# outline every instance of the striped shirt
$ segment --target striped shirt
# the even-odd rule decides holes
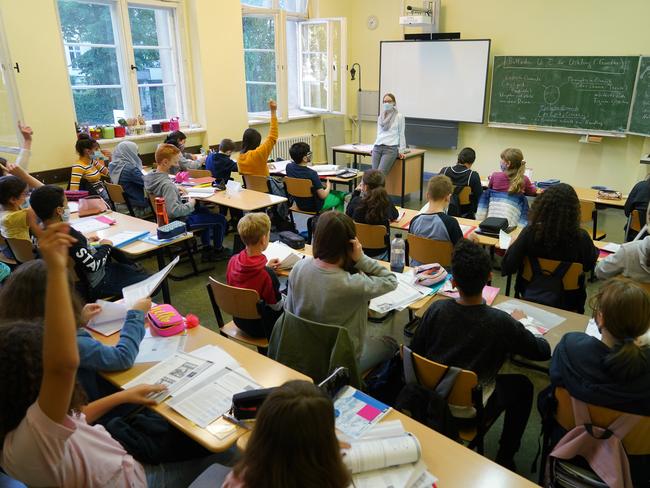
[[[79,186],[81,182],[82,178],[86,180],[90,183],[98,183],[101,179],[101,175],[109,176],[108,168],[99,160],[94,159],[88,164],[86,164],[81,160],[72,166],[72,170],[70,184],[70,190],[79,190]]]

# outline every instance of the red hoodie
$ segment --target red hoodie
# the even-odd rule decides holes
[[[274,305],[280,300],[281,296],[279,289],[274,287],[273,281],[277,282],[277,278],[273,280],[271,274],[275,277],[274,273],[271,269],[266,267],[267,259],[264,255],[254,256],[249,256],[244,248],[239,254],[232,256],[228,264],[226,274],[227,284],[235,287],[252,289],[256,290],[267,305]]]

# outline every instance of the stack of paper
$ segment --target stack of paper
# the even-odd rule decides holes
[[[187,196],[191,198],[205,198],[213,195],[216,191],[214,187],[192,187],[187,190]]]
[[[69,224],[79,232],[83,234],[90,234],[102,230],[107,229],[111,226],[109,224],[99,221],[93,217],[88,217],[82,218],[73,221]]]
[[[92,319],[86,326],[88,328],[105,336],[109,336],[121,330],[122,329],[127,312],[127,308],[123,302],[112,302],[101,300],[97,300],[97,304],[101,306],[101,312]]]
[[[385,313],[394,310],[403,310],[411,304],[426,296],[430,295],[435,291],[431,288],[427,287],[415,283],[415,278],[412,272],[406,273],[394,273],[398,281],[398,287],[393,291],[372,299],[368,308],[378,313]]]
[[[267,260],[278,259],[280,263],[279,268],[282,269],[290,269],[299,261],[304,258],[304,255],[297,253],[290,247],[279,241],[270,243],[263,253]]]

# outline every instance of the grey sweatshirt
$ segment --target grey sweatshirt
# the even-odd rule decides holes
[[[596,276],[600,279],[607,279],[622,274],[626,277],[639,282],[650,282],[650,268],[647,264],[650,253],[650,235],[641,240],[622,244],[619,250],[598,263],[595,270]]]
[[[340,268],[321,267],[314,258],[305,258],[294,265],[289,277],[289,289],[285,304],[286,309],[301,318],[320,323],[345,327],[348,331],[353,342],[357,359],[361,356],[367,326],[368,300],[394,290],[397,286],[397,280],[393,273],[371,258],[364,255],[355,265],[359,273],[352,274]]]
[[[188,216],[194,209],[192,203],[183,203],[179,191],[166,173],[155,171],[144,176],[144,186],[147,193],[156,197],[161,197],[165,198],[167,213],[170,220],[177,220]]]

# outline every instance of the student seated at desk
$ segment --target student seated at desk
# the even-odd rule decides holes
[[[515,288],[518,295],[525,297],[526,289],[530,283],[522,277],[524,260],[526,257],[550,259],[563,262],[582,263],[585,274],[593,270],[600,252],[594,245],[589,233],[580,227],[580,203],[574,189],[569,184],[561,183],[549,188],[536,198],[530,211],[528,224],[510,246],[503,259],[501,272],[504,276],[517,273]],[[584,306],[586,298],[586,292],[583,274],[578,290],[565,291],[563,295],[564,301],[562,308],[584,314]]]
[[[462,205],[458,204],[458,215],[454,214],[451,216],[457,216],[472,219],[474,219],[480,197],[483,191],[479,173],[471,169],[476,159],[476,153],[471,147],[465,147],[458,154],[457,165],[444,167],[438,172],[450,178],[454,187],[454,193],[458,194],[460,190],[466,186],[470,187],[471,191],[470,196],[470,203],[466,205]]]
[[[461,298],[436,301],[430,306],[416,331],[411,344],[412,351],[433,361],[446,365],[470,370],[476,373],[484,392],[486,421],[493,420],[505,411],[504,425],[495,462],[515,471],[514,457],[520,446],[521,438],[525,430],[533,401],[533,385],[527,377],[519,374],[497,374],[503,364],[511,354],[518,354],[533,360],[546,360],[550,358],[550,345],[536,332],[532,333],[519,322],[526,315],[517,309],[511,315],[485,304],[481,292],[491,277],[491,263],[489,255],[477,244],[463,238],[455,247],[452,257],[452,282],[459,292]],[[463,421],[472,422],[466,412],[451,411],[459,419],[465,417]]]
[[[341,212],[344,210],[344,192],[336,191],[331,189],[331,181],[327,180],[326,186],[324,188],[317,172],[306,165],[311,162],[312,154],[309,144],[303,142],[299,142],[292,145],[289,152],[293,162],[286,165],[286,173],[287,177],[304,179],[309,179],[312,183],[313,198],[296,197],[294,198],[299,209],[305,211],[315,212],[324,211],[331,209],[335,209]]]
[[[211,213],[206,207],[196,206],[196,202],[193,198],[183,199],[181,195],[186,193],[184,188],[176,186],[169,177],[172,168],[177,168],[181,155],[177,147],[169,144],[160,144],[155,152],[156,170],[144,176],[145,190],[151,195],[164,198],[167,212],[170,222],[174,220],[185,220],[189,229],[206,228],[201,234],[201,238],[203,246],[202,261],[218,261],[229,257],[227,251],[223,246],[223,241],[227,226],[226,220],[223,215]]]
[[[116,147],[112,156],[112,160],[109,164],[109,170],[111,182],[122,186],[124,192],[131,204],[139,214],[144,214],[149,208],[149,202],[146,200],[144,190],[144,181],[142,171],[143,165],[138,153],[138,148],[137,144],[131,141],[122,141]]]
[[[239,174],[245,174],[266,176],[270,175],[267,162],[278,138],[277,103],[270,99],[269,106],[271,116],[268,137],[262,142],[261,134],[256,129],[248,128],[244,131],[242,138],[242,146],[238,161]]]
[[[260,408],[253,430],[241,460],[227,477],[221,488],[251,488],[260,486],[278,488],[341,488],[351,485],[351,476],[342,459],[340,445],[335,433],[334,409],[332,401],[321,389],[309,382],[296,380],[287,382],[269,395]]]
[[[428,204],[421,211],[421,213],[412,219],[409,226],[409,233],[434,240],[449,241],[455,245],[463,236],[459,223],[455,218],[446,214],[453,190],[451,179],[443,175],[438,175],[431,178],[428,183],[427,190],[427,198]],[[411,266],[415,266],[423,264],[411,258]]]
[[[30,486],[93,487],[151,487],[188,486],[205,467],[220,459],[214,456],[199,460],[158,465],[146,465],[137,461],[101,426],[92,425],[105,412],[123,403],[146,405],[156,404],[148,395],[165,390],[162,385],[140,385],[90,403],[86,402],[83,390],[76,380],[79,363],[79,354],[76,338],[76,325],[71,298],[67,266],[69,250],[75,239],[66,233],[68,225],[61,223],[49,225],[40,240],[41,250],[48,267],[46,286],[44,325],[35,321],[14,321],[3,323],[0,344],[0,390],[4,393],[0,397],[0,466],[10,476]]]
[[[650,296],[636,284],[627,280],[614,279],[605,283],[594,298],[594,317],[602,337],[598,339],[582,332],[571,332],[564,335],[554,351],[550,368],[551,386],[539,394],[539,405],[542,418],[552,422],[549,434],[551,439],[550,448],[566,433],[553,419],[555,408],[553,394],[555,387],[565,387],[573,397],[586,403],[643,416],[650,416],[650,348],[641,345],[639,338],[650,328]],[[630,464],[634,486],[646,486],[650,477],[650,456],[628,456]]]
[[[74,191],[79,190],[87,190],[92,194],[101,196],[106,202],[110,204],[110,199],[106,189],[103,184],[102,180],[102,176],[109,176],[109,171],[104,162],[110,159],[110,152],[106,151],[101,151],[98,142],[85,133],[80,133],[76,142],[75,149],[79,156],[79,160],[72,167],[69,189]],[[82,180],[84,184],[84,188],[82,188]]]
[[[70,256],[74,262],[76,273],[80,276],[84,276],[89,287],[88,291],[91,297],[96,298],[108,296],[122,296],[122,288],[139,282],[147,278],[148,274],[138,268],[106,239],[100,240],[98,246],[91,246],[85,236],[78,231],[71,227],[70,234],[75,240],[74,244],[69,248]],[[51,225],[69,220],[69,211],[63,189],[55,185],[44,185],[33,192],[31,198],[32,207],[46,228]]]
[[[268,262],[263,252],[267,248],[269,243],[271,223],[270,219],[264,212],[246,214],[238,223],[237,230],[239,235],[246,248],[236,255],[232,256],[228,264],[226,272],[227,285],[236,287],[256,290],[265,304],[261,320],[242,319],[234,317],[235,324],[250,336],[270,338],[274,324],[282,312],[284,300],[280,290],[280,283],[273,269],[279,265],[277,258]]]
[[[640,221],[642,222],[646,219],[645,214],[647,213],[648,205],[650,198],[650,176],[644,180],[637,183],[630,192],[626,200],[624,208],[624,212],[627,218],[631,215],[632,211],[637,210],[640,214]],[[636,235],[636,231],[628,229],[626,233],[626,240],[632,240]]]
[[[397,280],[394,274],[378,262],[365,255],[357,238],[354,223],[351,218],[341,212],[327,211],[320,216],[316,225],[312,247],[314,258],[306,258],[296,263],[290,273],[285,308],[294,315],[315,322],[340,326],[347,329],[355,349],[360,371],[365,371],[391,357],[397,349],[397,344],[391,339],[384,338],[366,337],[369,300],[394,290],[397,286]]]
[[[231,173],[238,171],[237,163],[231,159],[232,154],[235,149],[235,145],[231,139],[224,139],[220,142],[218,152],[213,152],[206,158],[206,169],[210,171],[212,175],[215,179],[223,181],[225,183],[231,179]]]
[[[537,190],[530,180],[525,174],[525,163],[523,154],[520,149],[514,148],[507,148],[501,154],[500,171],[492,174],[489,178],[489,183],[488,188],[500,192],[507,192],[510,194],[524,194],[528,196],[537,196]]]
[[[198,160],[198,156],[187,152],[185,152],[185,144],[187,137],[180,129],[169,134],[163,144],[169,144],[178,148],[181,153],[181,156],[179,160],[178,168],[173,168],[177,171],[186,171],[190,169],[200,169],[203,165],[202,161]]]
[[[37,237],[41,232],[35,213],[27,204],[27,198],[29,194],[28,185],[16,176],[9,175],[0,177],[0,204],[3,208],[0,211],[0,232],[4,238],[13,239],[30,240],[30,231]]]
[[[389,258],[388,253],[390,234],[390,221],[396,220],[399,215],[398,211],[390,199],[385,188],[385,176],[381,171],[372,169],[364,172],[361,182],[357,188],[353,193],[350,201],[346,209],[346,214],[351,217],[358,223],[373,225],[385,225],[387,232],[385,241],[386,247],[379,249],[363,249],[367,255],[376,259],[385,260]]]

